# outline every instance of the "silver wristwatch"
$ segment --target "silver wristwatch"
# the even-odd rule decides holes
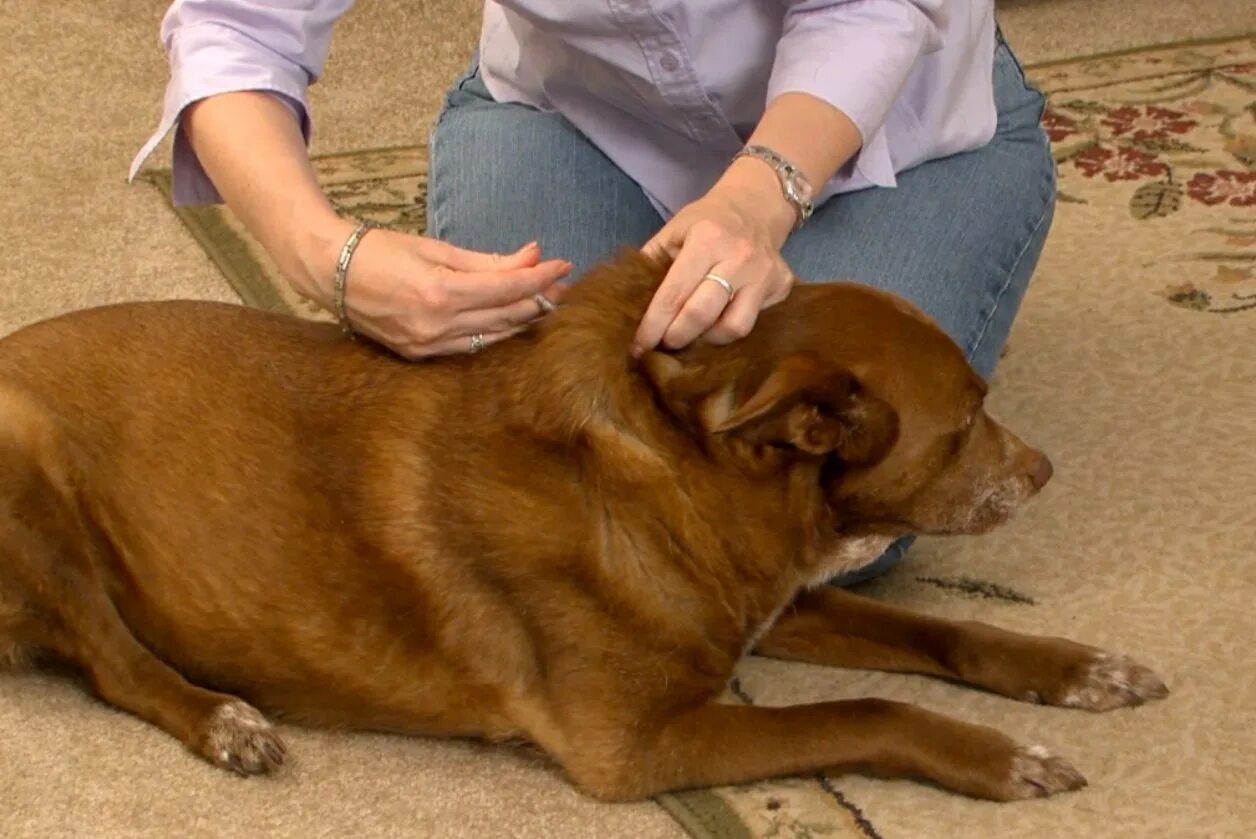
[[[797,219],[794,229],[801,227],[814,211],[814,189],[804,174],[794,165],[766,146],[750,144],[744,147],[733,159],[747,156],[760,159],[772,167],[776,173],[781,185],[784,196],[795,209]]]

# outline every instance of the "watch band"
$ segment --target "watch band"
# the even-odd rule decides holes
[[[776,173],[785,197],[795,210],[797,217],[794,229],[801,227],[814,212],[814,205],[811,199],[812,189],[804,174],[794,165],[770,148],[762,145],[751,144],[746,146],[734,156],[734,160],[744,156],[757,158],[771,166]]]

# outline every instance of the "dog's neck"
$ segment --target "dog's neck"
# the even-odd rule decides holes
[[[629,351],[634,334],[662,276],[663,268],[630,256],[606,271],[595,271],[574,288],[563,305],[503,363],[527,366],[508,407],[510,421],[533,436],[569,450],[590,495],[603,532],[612,534],[644,494],[668,520],[660,522],[668,545],[633,545],[633,549],[654,550],[656,556],[643,561],[688,564],[683,574],[716,594],[710,599],[728,611],[720,620],[732,634],[752,635],[797,589],[813,581],[838,556],[849,558],[834,543],[829,515],[820,496],[818,470],[768,470],[761,476],[733,475],[739,468],[726,453],[708,451],[661,403],[645,372]],[[719,521],[702,520],[702,511],[723,510]]]
[[[515,351],[499,355],[500,363],[515,367],[508,379],[517,383],[510,399],[512,413],[539,434],[567,444],[588,433],[598,433],[598,424],[624,425],[646,419],[638,415],[654,401],[648,385],[631,353],[631,340],[666,269],[638,255],[626,254],[614,263],[594,269],[572,288],[563,304],[516,344]]]

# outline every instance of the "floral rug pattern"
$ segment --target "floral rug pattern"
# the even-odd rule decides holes
[[[1190,320],[1220,316],[1256,319],[1256,35],[1222,40],[1165,46],[1028,66],[1029,78],[1049,95],[1044,124],[1052,140],[1060,174],[1057,221],[1084,222],[1091,241],[1066,263],[1082,277],[1049,277],[1081,306],[1088,305],[1085,265],[1106,249],[1119,272],[1124,305],[1137,310],[1145,300],[1164,316]],[[690,834],[703,839],[805,839],[882,836],[881,817],[869,817],[864,810],[880,808],[867,784],[819,776],[662,796],[658,800]],[[333,202],[344,215],[373,219],[414,233],[423,231],[427,149],[414,146],[323,155],[314,164]],[[176,211],[247,304],[319,318],[327,317],[291,293],[269,260],[232,215],[219,207],[194,207]],[[892,575],[895,598],[929,603],[974,601],[984,609],[1048,611],[1053,596],[989,580],[931,575]],[[782,701],[769,677],[776,665],[754,665],[728,688],[728,702]],[[169,198],[169,172],[154,169],[146,177]],[[1077,243],[1061,242],[1058,247],[1071,252]],[[1017,833],[1008,822],[1004,836]]]
[[[1061,68],[1034,76],[1051,96],[1044,122],[1057,154],[1061,202],[1125,204],[1131,217],[1152,224],[1184,223],[1195,247],[1170,259],[1181,276],[1157,290],[1171,304],[1199,312],[1227,314],[1256,310],[1256,67],[1251,38],[1226,43],[1156,51],[1148,54],[1102,59],[1067,69]],[[1104,79],[1134,72],[1140,77],[1106,84]]]

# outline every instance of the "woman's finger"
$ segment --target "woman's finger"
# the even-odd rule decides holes
[[[677,227],[675,218],[673,221],[666,224],[648,241],[640,249],[643,256],[650,260],[658,260],[670,254],[676,245],[674,241]]]
[[[634,339],[634,353],[639,354],[653,349],[659,345],[672,323],[684,308],[707,272],[711,270],[714,260],[707,247],[687,241],[680,251],[654,295],[640,324]]]
[[[731,299],[727,290],[716,282],[704,279],[697,287],[668,327],[662,339],[663,345],[670,349],[679,349],[685,347],[717,323],[732,301],[736,299],[737,293]],[[711,273],[721,274],[717,269]],[[732,277],[725,277],[732,283]]]
[[[425,238],[418,241],[421,256],[431,262],[457,271],[474,272],[487,272],[504,271],[535,266],[539,261],[542,253],[536,241],[528,243],[512,254],[501,254],[484,252],[461,248],[440,240]]]
[[[711,344],[720,345],[731,343],[748,335],[753,328],[764,305],[767,286],[761,283],[753,283],[740,289],[731,302],[719,317],[715,324],[701,336]]]
[[[511,329],[497,332],[475,333],[455,336],[427,344],[402,353],[406,358],[413,360],[424,358],[462,354],[471,354],[489,346],[499,343],[522,332],[526,327],[520,326]],[[472,343],[474,334],[480,334],[480,341]]]
[[[530,267],[498,272],[449,272],[444,275],[443,286],[449,297],[449,309],[461,312],[506,306],[522,300],[530,300],[535,294],[559,294],[554,287],[558,281],[570,273],[573,264],[560,260],[551,260]]]
[[[535,298],[541,295],[536,295],[505,306],[461,312],[450,321],[447,332],[451,335],[463,335],[507,331],[524,326],[544,316],[549,311]],[[556,304],[561,298],[564,287],[558,286],[544,297],[552,304]]]

